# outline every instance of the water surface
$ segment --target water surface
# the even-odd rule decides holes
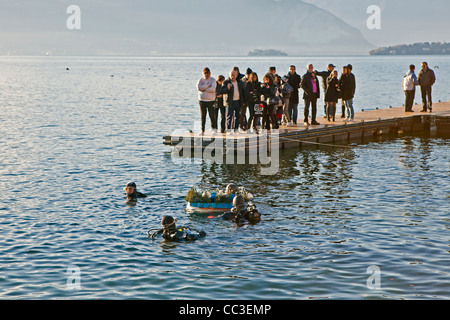
[[[345,147],[316,147],[281,152],[280,170],[276,176],[261,176],[258,165],[220,165],[203,161],[180,164],[172,161],[169,148],[162,144],[162,137],[176,129],[193,128],[198,118],[195,84],[205,64],[217,75],[238,64],[244,71],[248,65],[262,75],[272,64],[283,70],[293,63],[301,67],[311,61],[323,69],[331,58],[260,59],[256,58],[175,58],[1,57],[0,98],[0,297],[4,299],[391,299],[446,299],[450,297],[449,258],[450,140],[440,137],[406,136]],[[260,224],[239,226],[216,218],[186,214],[184,197],[192,184],[210,188],[223,187],[230,182],[245,185],[256,197],[255,202],[264,215]],[[347,57],[332,59],[337,66],[352,62],[358,81],[356,109],[402,104],[401,77],[405,70],[405,58]],[[207,231],[207,238],[193,243],[169,243],[147,239],[147,230],[158,226],[162,215],[175,215],[181,224]],[[439,64],[434,100],[450,99],[449,80],[440,73],[450,67],[448,57],[437,57],[429,64]],[[137,183],[140,191],[150,195],[133,207],[125,206],[122,188],[131,179]],[[381,269],[381,289],[372,290],[367,287],[367,268],[374,265]],[[81,290],[72,290],[68,282],[67,268],[77,266],[81,272]],[[423,57],[412,57],[417,64]]]

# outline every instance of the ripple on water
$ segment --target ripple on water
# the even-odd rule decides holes
[[[73,73],[60,77],[57,66],[66,68],[68,60],[56,60],[50,69],[37,58],[20,58],[20,63],[5,64],[2,73],[8,76],[12,86],[23,87],[23,79],[29,80],[28,90],[10,91],[8,102],[0,105],[2,112],[0,178],[0,297],[7,299],[415,299],[449,299],[448,205],[450,188],[447,169],[450,149],[448,139],[417,137],[405,137],[344,148],[314,148],[282,151],[279,172],[274,176],[261,176],[259,166],[223,165],[199,161],[182,164],[173,162],[168,148],[162,145],[162,136],[175,130],[193,127],[192,115],[198,113],[196,92],[190,89],[197,78],[192,75],[205,61],[190,61],[138,59],[71,60],[71,70],[83,69],[82,79]],[[184,196],[192,184],[221,189],[230,182],[247,186],[256,197],[255,201],[264,218],[259,224],[238,226],[220,219],[186,214]],[[147,238],[147,230],[159,227],[161,216],[166,214],[177,216],[179,225],[187,225],[206,231],[208,237],[193,243],[168,243]],[[135,207],[126,207],[122,187],[132,179],[149,198],[139,200]],[[367,268],[374,265],[381,269],[381,290],[369,290]],[[70,290],[67,271],[70,266],[80,267],[81,290]],[[167,98],[167,84],[159,81],[166,74],[174,74],[178,95]],[[218,59],[209,61],[214,70],[228,70],[228,63]],[[254,70],[267,70],[266,60],[246,61],[241,64],[255,63]],[[374,61],[359,60],[359,71],[374,65]],[[111,69],[124,76],[111,78]],[[150,76],[142,69],[142,65],[153,70]]]

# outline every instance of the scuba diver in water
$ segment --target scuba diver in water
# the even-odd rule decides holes
[[[236,194],[238,192],[238,188],[236,184],[232,183],[228,184],[225,190],[225,193],[228,194]]]
[[[170,241],[180,241],[184,240],[189,241],[197,240],[197,239],[205,237],[206,233],[203,231],[198,231],[194,229],[185,227],[177,227],[176,225],[177,219],[170,216],[163,216],[161,221],[161,225],[163,228],[156,231],[151,234],[150,233],[151,230],[148,231],[148,236],[154,239],[157,235],[161,235],[165,240]]]
[[[243,196],[238,194],[234,197],[233,202],[233,207],[230,212],[227,212],[222,215],[222,218],[226,220],[230,220],[239,224],[242,220],[246,220],[252,223],[256,223],[260,221],[261,215],[254,204],[250,202],[245,208],[245,201]]]
[[[137,200],[137,198],[144,198],[148,196],[138,191],[137,192],[137,187],[135,182],[129,182],[124,188],[127,198],[127,201],[134,202],[138,201]]]

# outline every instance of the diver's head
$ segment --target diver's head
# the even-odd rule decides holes
[[[253,221],[260,221],[261,217],[261,215],[259,211],[255,208],[253,210],[249,211],[247,217],[248,215],[248,220]]]
[[[245,205],[245,201],[243,196],[239,194],[235,196],[233,200],[233,207],[240,209],[244,207]]]
[[[173,216],[163,216],[161,222],[161,226],[162,226],[164,230],[175,230],[176,228],[176,224],[177,219],[172,217]]]
[[[131,195],[135,192],[137,188],[135,183],[133,182],[129,182],[124,188],[125,191],[127,195]]]
[[[228,184],[225,191],[228,194],[236,194],[238,190],[237,185],[233,183],[229,184]]]

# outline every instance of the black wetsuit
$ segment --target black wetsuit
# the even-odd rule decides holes
[[[135,191],[131,194],[126,194],[128,202],[129,201],[137,201],[137,198],[145,198],[148,196],[140,192],[136,191]]]
[[[170,241],[191,241],[196,240],[202,238],[206,236],[206,233],[203,231],[199,231],[192,229],[184,227],[179,227],[179,228],[167,230],[161,229],[153,233],[151,236],[153,238],[160,234],[165,240]]]
[[[256,222],[260,221],[260,214],[256,208],[254,207],[249,207],[244,209],[244,208],[241,209],[233,208],[232,211],[224,213],[222,216],[223,219],[228,220],[238,223],[242,220],[246,220],[250,222]]]

